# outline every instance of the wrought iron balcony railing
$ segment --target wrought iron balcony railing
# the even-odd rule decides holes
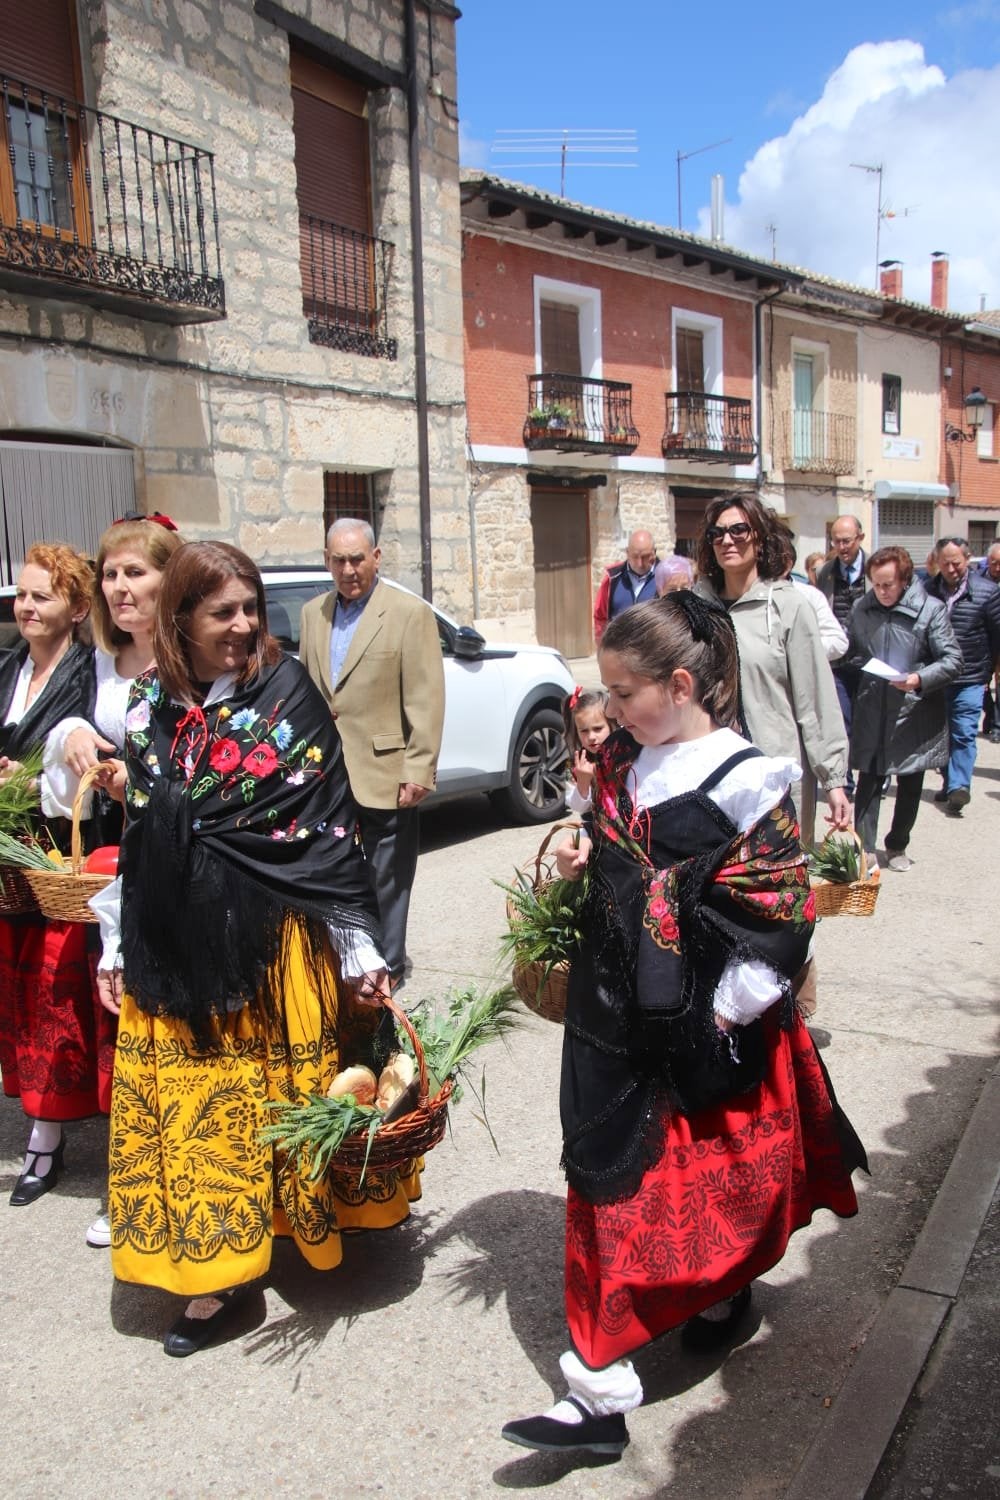
[[[0,76],[0,285],[29,295],[49,292],[176,325],[224,318],[224,284],[221,273],[213,154],[23,82]]]
[[[397,340],[388,336],[387,300],[392,244],[309,215],[300,215],[300,241],[304,306],[311,341],[344,351],[396,360]]]
[[[547,449],[624,454],[634,452],[640,436],[631,419],[631,384],[553,373],[528,376],[529,408],[523,431],[523,442],[529,450]]]
[[[780,468],[832,475],[848,475],[856,472],[856,429],[854,415],[806,408],[797,408],[783,414],[783,449]]]
[[[753,460],[758,452],[752,425],[752,402],[748,399],[683,391],[666,393],[666,423],[661,449],[667,458],[724,463],[745,463]]]

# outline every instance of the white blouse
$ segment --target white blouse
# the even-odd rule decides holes
[[[635,809],[651,809],[663,802],[694,790],[733,754],[749,743],[730,729],[719,729],[702,738],[665,745],[642,747],[633,766],[634,784],[631,788]],[[790,759],[755,756],[736,765],[706,796],[744,833],[782,799],[790,784],[801,779],[800,765]],[[714,1013],[735,1024],[747,1024],[770,1008],[782,995],[782,983],[774,969],[761,960],[729,963],[722,974],[714,997]]]
[[[66,741],[70,733],[79,728],[96,728],[99,734],[120,749],[124,745],[126,709],[132,678],[122,676],[116,671],[115,657],[97,647],[95,651],[96,697],[93,725],[81,717],[70,717],[59,722],[47,737],[43,754],[42,805],[44,815],[70,817],[80,778],[65,764]],[[90,798],[89,793],[81,813],[84,818],[90,817]]]

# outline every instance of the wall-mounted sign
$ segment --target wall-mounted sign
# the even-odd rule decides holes
[[[882,442],[882,458],[889,459],[920,460],[922,453],[922,443],[918,440],[885,435]]]

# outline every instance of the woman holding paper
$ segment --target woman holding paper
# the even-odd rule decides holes
[[[872,587],[856,604],[850,618],[850,638],[846,661],[860,669],[851,734],[851,764],[860,768],[855,799],[855,826],[870,860],[874,854],[884,777],[895,774],[897,786],[892,822],[884,842],[890,870],[906,872],[912,863],[905,851],[919,810],[924,772],[948,762],[948,733],[944,687],[961,672],[962,656],[943,604],[928,597],[914,575],[914,565],[906,549],[889,545],[872,554],[865,568]]]

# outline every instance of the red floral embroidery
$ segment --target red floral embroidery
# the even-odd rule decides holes
[[[643,917],[643,925],[650,933],[657,947],[679,953],[680,934],[674,911],[674,897],[672,871],[661,871],[649,881],[647,905]]]
[[[277,755],[273,747],[265,742],[254,747],[244,758],[242,765],[243,770],[257,778],[263,778],[273,773],[279,764]]]
[[[241,750],[239,744],[233,738],[224,738],[217,741],[210,750],[209,763],[213,770],[224,773],[232,771],[239,765],[241,757]]]

